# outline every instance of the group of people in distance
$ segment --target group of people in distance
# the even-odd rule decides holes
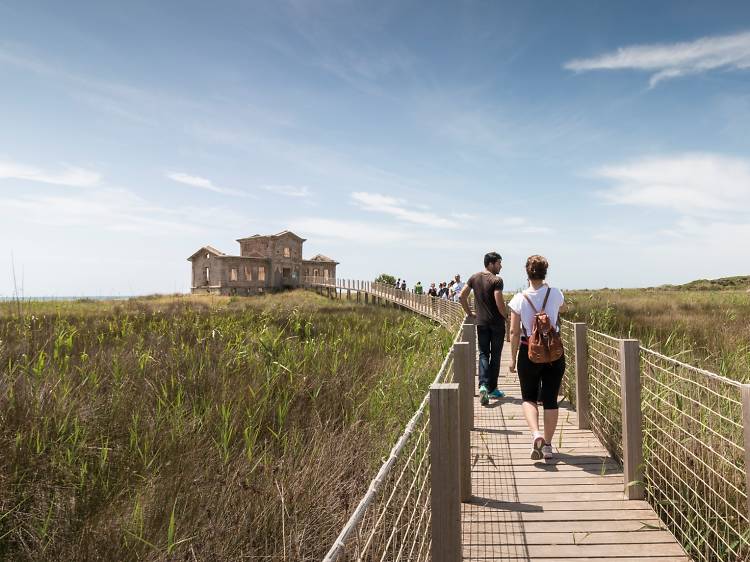
[[[462,290],[465,284],[461,279],[460,275],[456,274],[453,280],[446,282],[440,282],[437,287],[434,281],[426,291],[419,280],[415,285],[412,291],[416,294],[426,294],[430,296],[458,302]],[[395,288],[406,291],[407,287],[406,281],[398,278],[394,286]]]
[[[537,357],[530,357],[529,350],[530,337],[538,341],[533,332],[541,314],[545,312],[556,336],[559,332],[559,315],[564,303],[563,292],[546,284],[548,261],[541,255],[531,255],[526,262],[528,288],[516,294],[506,306],[503,296],[503,281],[499,274],[502,267],[502,258],[496,251],[484,255],[485,269],[471,276],[460,291],[459,300],[470,322],[476,324],[477,344],[479,351],[479,385],[480,403],[487,407],[490,398],[502,398],[505,394],[497,387],[501,355],[505,339],[506,319],[510,312],[511,347],[510,372],[517,372],[521,389],[523,412],[531,434],[531,460],[553,459],[552,441],[558,421],[558,396],[565,369],[565,358],[563,354],[553,361],[539,363]],[[539,401],[543,406],[543,433],[539,428]],[[474,291],[475,311],[469,307],[469,294]]]

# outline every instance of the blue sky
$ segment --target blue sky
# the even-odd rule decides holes
[[[383,271],[424,283],[476,271],[486,250],[501,252],[507,288],[521,287],[527,255],[538,252],[550,258],[550,281],[565,288],[644,286],[750,272],[750,4],[739,2],[355,2],[27,2],[0,0],[0,294],[12,295],[15,283],[27,295],[98,295],[186,291],[189,287],[189,255],[204,244],[237,253],[236,237],[291,229],[307,239],[305,254],[323,253],[338,259],[342,277],[370,278]]]

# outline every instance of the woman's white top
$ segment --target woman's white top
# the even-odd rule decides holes
[[[522,325],[525,329],[525,335],[522,331],[522,335],[530,336],[534,322],[535,312],[524,297],[526,294],[536,308],[540,313],[548,288],[546,284],[535,290],[531,287],[524,291],[516,294],[509,303],[511,310],[520,315]],[[559,310],[564,302],[563,292],[556,288],[550,288],[550,293],[545,310],[552,324],[556,325],[558,321]]]

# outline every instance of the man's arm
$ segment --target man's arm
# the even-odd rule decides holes
[[[459,301],[463,309],[467,316],[471,317],[474,315],[469,306],[468,299],[469,295],[471,291],[471,287],[466,283],[463,287],[459,296]]]
[[[516,360],[520,343],[521,329],[520,315],[513,311],[511,311],[511,362],[509,368],[511,372],[516,372]]]
[[[507,311],[505,302],[503,296],[502,290],[494,290],[494,297],[498,310],[503,317],[503,318],[507,318]]]

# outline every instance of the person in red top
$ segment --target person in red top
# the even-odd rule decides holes
[[[471,276],[461,291],[459,300],[470,321],[477,325],[477,343],[479,351],[479,383],[480,401],[482,405],[488,405],[490,397],[501,398],[505,395],[497,386],[500,367],[500,360],[505,337],[506,317],[507,313],[503,296],[503,280],[498,275],[502,266],[502,257],[496,252],[490,252],[484,256],[485,270]],[[476,315],[469,308],[468,297],[473,289]]]

